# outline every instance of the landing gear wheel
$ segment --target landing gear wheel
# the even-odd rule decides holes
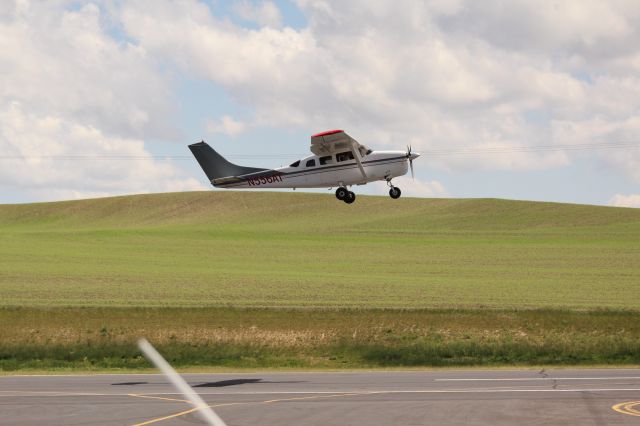
[[[344,201],[346,197],[347,197],[349,192],[346,188],[342,187],[338,187],[335,193],[337,199],[343,201]]]
[[[354,192],[349,191],[347,196],[345,197],[343,201],[348,204],[350,204],[354,202],[356,198],[356,196]]]
[[[401,196],[401,192],[400,188],[396,187],[393,187],[389,190],[389,194],[392,199],[397,199]]]

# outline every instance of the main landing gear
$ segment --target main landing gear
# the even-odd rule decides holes
[[[390,187],[389,194],[392,199],[396,199],[400,198],[401,194],[401,192],[400,188],[396,187],[391,183],[391,179],[387,179],[387,185]]]
[[[335,190],[335,195],[337,199],[343,201],[348,204],[350,204],[354,202],[356,198],[355,192],[350,191],[344,186],[340,186]],[[387,184],[390,188],[389,195],[392,199],[396,199],[400,198],[401,194],[401,189],[393,185],[390,178],[386,179]]]
[[[354,192],[346,190],[348,189],[344,187],[338,187],[335,194],[337,199],[346,202],[344,203],[350,204],[354,202],[356,198],[356,196]]]

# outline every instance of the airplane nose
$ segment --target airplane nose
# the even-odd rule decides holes
[[[410,159],[413,160],[419,157],[421,155],[418,153],[411,153],[409,156]]]

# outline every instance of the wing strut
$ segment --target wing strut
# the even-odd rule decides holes
[[[360,159],[360,154],[356,149],[356,145],[352,139],[351,146],[351,150],[364,179],[365,183],[367,179],[367,177]]]

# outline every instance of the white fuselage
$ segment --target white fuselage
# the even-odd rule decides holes
[[[289,166],[278,168],[268,172],[261,172],[250,175],[243,175],[241,181],[219,185],[213,185],[225,188],[320,188],[363,184],[379,180],[383,180],[405,175],[408,170],[409,159],[406,151],[370,151],[369,153],[359,157],[365,174],[363,174],[355,159],[349,159],[354,155],[347,152],[321,156],[311,155],[293,163]],[[355,155],[360,154],[356,150]]]

